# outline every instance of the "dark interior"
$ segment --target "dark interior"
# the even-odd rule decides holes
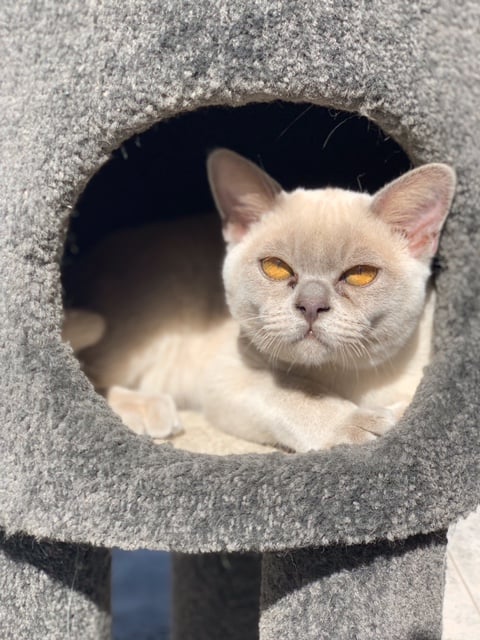
[[[409,158],[396,142],[365,117],[305,103],[278,102],[258,103],[236,108],[216,107],[203,108],[159,123],[149,130],[126,141],[90,181],[76,206],[69,228],[63,262],[64,275],[72,263],[105,235],[118,228],[136,226],[156,220],[208,211],[213,208],[206,177],[205,161],[208,151],[220,146],[235,150],[260,165],[288,190],[299,186],[310,187],[335,186],[372,192],[410,168]],[[68,303],[68,278],[64,278],[65,294]]]

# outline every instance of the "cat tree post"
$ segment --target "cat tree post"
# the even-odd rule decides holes
[[[2,594],[2,603],[0,609],[0,634],[2,638],[23,638],[31,640],[64,640],[68,638],[82,638],[86,640],[98,640],[110,638],[110,554],[108,550],[92,548],[86,545],[80,545],[51,542],[40,542],[29,536],[16,535],[9,538],[1,533],[0,538],[0,587]]]
[[[336,548],[322,548],[311,550],[298,550],[285,553],[265,554],[262,565],[262,589],[260,631],[260,640],[276,640],[280,638],[287,640],[320,640],[334,638],[338,640],[385,638],[392,640],[427,640],[441,637],[442,589],[444,574],[445,535],[440,533],[394,543]]]
[[[258,638],[261,559],[257,554],[239,554],[215,553],[213,554],[172,554],[173,593],[172,640],[254,640]]]

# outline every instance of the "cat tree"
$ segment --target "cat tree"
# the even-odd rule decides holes
[[[478,111],[480,84],[478,75],[480,6],[474,0],[461,2],[378,0],[369,3],[246,1],[242,2],[63,2],[48,0],[35,4],[4,0],[0,22],[3,66],[0,193],[2,216],[0,236],[2,377],[0,469],[1,578],[0,636],[21,639],[107,638],[109,633],[108,584],[111,547],[175,550],[175,638],[225,638],[440,639],[446,527],[480,503],[478,405],[480,257],[477,217],[480,200]],[[415,164],[439,160],[457,167],[459,191],[442,240],[434,359],[400,427],[371,445],[298,455],[277,453],[219,456],[191,453],[151,443],[128,432],[93,390],[68,347],[60,342],[61,310],[60,264],[70,213],[88,180],[126,139],[171,116],[210,105],[237,105],[278,99],[319,104],[365,115],[396,140]]]

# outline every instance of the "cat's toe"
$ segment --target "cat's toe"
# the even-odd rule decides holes
[[[166,394],[151,397],[145,407],[145,433],[155,439],[163,439],[177,434],[183,431],[181,421],[173,398]]]
[[[354,444],[360,444],[374,440],[388,432],[397,423],[397,418],[393,411],[385,408],[371,409],[364,409],[362,408],[354,412],[346,427],[344,427],[342,435],[342,441]]]
[[[180,433],[183,429],[175,403],[172,397],[167,394],[150,394],[128,389],[122,387],[114,386],[109,389],[107,395],[108,402],[113,411],[119,415],[125,425],[137,434],[150,436],[154,439],[163,439]]]
[[[399,401],[397,402],[387,406],[387,410],[391,411],[394,415],[397,421],[399,421],[402,417],[410,403],[406,401]]]

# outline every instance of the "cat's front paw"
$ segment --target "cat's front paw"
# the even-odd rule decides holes
[[[112,410],[120,416],[125,425],[138,434],[147,435],[155,439],[163,439],[180,433],[183,429],[173,398],[167,394],[150,394],[113,385],[107,392],[107,400]]]
[[[360,408],[353,412],[339,433],[339,440],[333,444],[345,443],[352,444],[360,444],[374,440],[389,431],[398,421],[398,417],[395,412],[388,408],[376,408],[374,409]]]

